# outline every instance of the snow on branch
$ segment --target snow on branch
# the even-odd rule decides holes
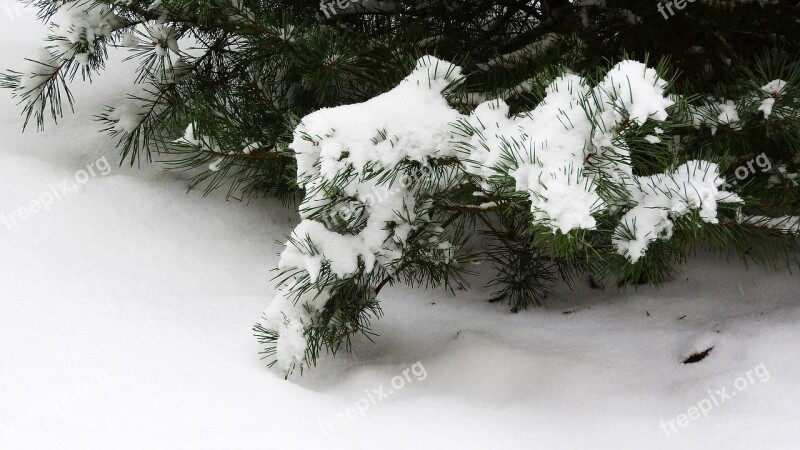
[[[56,42],[61,53],[63,59],[68,60],[74,58],[84,65],[88,65],[90,56],[98,52],[99,48],[96,44],[99,38],[110,39],[113,32],[124,22],[111,11],[110,7],[104,4],[83,1],[79,1],[73,4],[69,4],[57,10],[51,19],[50,28],[57,38]]]
[[[482,195],[507,203],[529,203],[531,224],[563,235],[579,229],[596,229],[599,216],[620,218],[613,239],[619,253],[635,263],[654,240],[671,238],[675,219],[696,211],[702,222],[717,223],[717,204],[741,202],[736,195],[723,191],[724,183],[717,165],[706,161],[690,161],[662,174],[643,176],[634,175],[625,134],[649,121],[666,121],[674,101],[666,92],[668,84],[650,67],[635,61],[621,61],[593,88],[587,80],[571,73],[558,77],[547,87],[545,99],[530,112],[512,116],[503,100],[485,101],[467,116],[448,105],[447,96],[462,81],[461,68],[429,56],[420,59],[413,72],[391,91],[362,103],[322,109],[304,117],[296,129],[291,147],[295,151],[298,165],[297,183],[307,192],[301,207],[302,220],[290,237],[281,256],[279,292],[258,327],[273,345],[277,361],[284,370],[308,363],[306,344],[332,289],[345,279],[371,280],[372,274],[393,276],[405,266],[411,247],[434,263],[447,264],[453,256],[443,226],[431,222],[433,206],[447,186],[476,184]],[[410,168],[436,167],[438,161],[456,161],[455,167],[438,173],[442,179],[417,183],[396,183],[397,176]],[[328,221],[346,204],[352,206],[349,213]],[[600,189],[611,181],[621,189]]]

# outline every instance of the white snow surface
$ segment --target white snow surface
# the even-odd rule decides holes
[[[9,91],[0,94],[6,106],[0,112],[0,246],[0,448],[5,449],[390,449],[413,448],[450,449],[800,449],[800,276],[750,268],[706,255],[695,256],[676,279],[659,288],[556,291],[547,307],[511,314],[506,307],[482,301],[490,295],[476,279],[472,291],[457,294],[401,288],[386,289],[381,298],[386,317],[376,321],[377,343],[357,340],[354,354],[323,358],[316,369],[285,381],[278,370],[266,370],[249,329],[275,292],[268,271],[278,264],[279,240],[298,224],[297,214],[267,200],[243,204],[185,192],[186,180],[153,166],[138,170],[118,166],[112,140],[94,132],[99,125],[90,119],[103,105],[121,102],[132,76],[114,52],[108,72],[92,86],[76,84],[77,113],[45,132],[21,134],[21,118]],[[18,14],[9,0],[0,0],[0,11],[12,11],[0,30],[1,66],[19,68],[46,33],[29,8]],[[710,403],[708,414],[678,425],[675,418]],[[706,360],[682,365],[684,357],[713,346]],[[407,376],[401,389],[391,387],[404,370]],[[76,188],[64,194],[59,187],[65,179]],[[668,436],[661,427],[662,420],[677,427]],[[47,193],[61,195],[43,209]],[[728,399],[719,404],[720,395],[712,394],[725,388]],[[3,223],[16,211],[16,226]],[[377,402],[375,390],[389,395]]]

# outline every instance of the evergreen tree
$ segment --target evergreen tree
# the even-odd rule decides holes
[[[592,278],[627,283],[662,282],[696,244],[776,267],[792,253],[800,227],[797,176],[800,163],[800,47],[796,3],[771,1],[498,1],[407,1],[345,0],[326,2],[154,0],[133,2],[37,0],[32,2],[52,31],[46,47],[33,52],[22,69],[1,75],[0,82],[20,99],[27,125],[32,119],[41,130],[48,117],[56,121],[74,100],[68,85],[78,74],[86,80],[103,70],[109,47],[125,47],[139,64],[128,101],[97,113],[105,131],[118,138],[123,159],[134,165],[155,158],[193,174],[192,184],[208,191],[224,186],[232,197],[272,192],[286,200],[300,198],[301,221],[288,239],[276,278],[279,293],[255,329],[268,357],[288,372],[313,365],[322,351],[335,352],[359,333],[371,338],[370,319],[380,316],[379,293],[397,281],[410,285],[462,287],[470,263],[490,263],[496,270],[492,300],[509,303],[515,311],[544,303],[553,284]]]

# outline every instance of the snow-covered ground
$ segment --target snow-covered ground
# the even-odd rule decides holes
[[[154,166],[137,169],[119,167],[116,149],[89,118],[103,106],[121,100],[130,77],[118,61],[92,86],[76,84],[77,112],[46,132],[20,134],[21,120],[8,92],[0,94],[0,250],[0,449],[172,449],[383,448],[678,449],[800,449],[800,280],[797,274],[767,272],[701,255],[691,261],[679,277],[659,288],[558,291],[549,307],[510,314],[507,307],[486,303],[487,292],[477,289],[457,295],[400,288],[384,291],[384,317],[376,322],[377,343],[358,340],[354,354],[324,359],[317,369],[286,381],[257,358],[260,349],[249,331],[274,293],[269,278],[281,248],[276,242],[296,224],[293,212],[268,199],[247,204],[185,192],[185,179]],[[19,66],[25,54],[40,45],[44,31],[29,10],[17,10],[11,0],[0,0],[0,68]],[[685,356],[714,346],[707,358],[697,364],[681,364]]]

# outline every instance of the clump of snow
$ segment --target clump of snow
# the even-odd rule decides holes
[[[121,35],[121,39],[119,45],[119,46],[123,47],[134,48],[136,47],[141,43],[137,36],[135,32],[126,32]]]
[[[177,33],[175,29],[167,24],[157,23],[147,28],[147,32],[152,39],[155,51],[158,56],[166,56],[170,50],[177,54],[181,53],[177,38]]]
[[[691,115],[694,126],[698,128],[702,125],[706,125],[710,127],[712,134],[716,134],[720,125],[727,125],[730,129],[737,130],[741,129],[741,123],[736,104],[733,100],[728,100],[716,101],[712,99],[708,99],[707,103],[693,108]]]
[[[765,118],[769,118],[772,113],[773,108],[775,103],[775,98],[767,98],[761,101],[758,111],[763,112]]]
[[[763,99],[758,109],[763,113],[765,118],[769,118],[772,113],[774,105],[777,99],[779,99],[787,86],[787,81],[776,79],[761,87],[761,90],[770,96],[767,98]]]
[[[604,202],[597,193],[592,180],[584,176],[583,171],[572,166],[561,167],[556,172],[546,172],[532,164],[524,164],[510,173],[516,180],[516,190],[529,193],[534,220],[546,223],[565,234],[574,229],[582,228],[587,229],[593,229],[596,224],[593,214],[597,212],[604,206]]]
[[[660,78],[655,70],[635,61],[623,61],[610,70],[600,84],[590,89],[586,80],[574,74],[567,74],[554,80],[546,90],[546,97],[533,111],[516,117],[508,117],[508,106],[499,100],[482,103],[462,124],[471,136],[465,147],[469,154],[464,158],[468,171],[485,179],[484,190],[493,189],[489,180],[492,175],[507,174],[515,179],[517,191],[528,193],[531,202],[531,210],[535,219],[565,233],[578,228],[591,229],[596,226],[595,214],[604,210],[609,205],[597,194],[596,175],[585,172],[586,159],[606,157],[605,174],[615,180],[623,182],[630,177],[629,151],[618,137],[628,125],[641,125],[648,120],[664,121],[667,117],[667,109],[675,102],[664,94],[668,82]]]
[[[775,79],[760,88],[765,92],[773,96],[780,96],[784,91],[788,84],[786,81],[779,79]]]
[[[215,153],[220,154],[234,155],[236,151],[224,151],[215,140],[208,136],[204,136],[196,132],[194,123],[190,123],[185,130],[183,136],[173,141],[174,143],[182,145],[189,146]],[[216,172],[220,170],[225,158],[223,155],[214,159],[208,166],[208,170],[212,172]]]
[[[720,124],[728,124],[731,128],[736,129],[740,129],[740,119],[737,111],[735,102],[731,100],[726,100],[726,101],[717,105],[719,110],[719,114],[716,121]]]
[[[299,176],[305,185],[311,177],[320,175],[325,179],[330,179],[340,170],[349,166],[360,172],[369,164],[378,164],[383,167],[392,167],[404,159],[425,162],[427,158],[453,155],[449,140],[453,134],[448,125],[459,117],[458,112],[447,104],[441,93],[446,86],[460,78],[460,68],[432,57],[426,57],[419,61],[415,70],[393,90],[360,104],[321,109],[305,117],[296,131],[291,148],[297,153]]]
[[[51,19],[51,29],[61,39],[56,41],[62,54],[62,58],[66,60],[74,58],[83,64],[88,64],[89,57],[96,52],[95,44],[99,38],[110,38],[112,32],[123,23],[120,18],[114,14],[107,5],[80,1],[70,5],[66,5],[58,9]]]
[[[667,97],[665,93],[667,82],[659,77],[657,71],[638,61],[626,60],[615,65],[607,74],[603,81],[598,85],[596,92],[600,98],[600,106],[603,112],[613,112],[614,121],[611,123],[620,123],[624,120],[628,120],[638,125],[643,124],[646,120],[651,119],[662,121],[666,119],[668,115],[666,109],[673,105],[674,101]]]
[[[591,214],[605,206],[596,192],[593,180],[584,174],[583,165],[593,127],[581,104],[589,93],[589,88],[581,77],[569,74],[558,78],[547,87],[545,100],[528,114],[512,117],[508,116],[509,107],[504,101],[496,100],[482,103],[466,118],[462,119],[463,127],[472,134],[464,147],[469,152],[462,157],[467,171],[484,179],[483,189],[490,192],[493,188],[489,179],[495,175],[506,174],[514,178],[517,190],[528,194],[531,201],[531,210],[536,220],[549,223],[552,228],[566,232],[575,228],[594,228],[595,221]]]
[[[777,166],[768,179],[768,186],[772,188],[776,187],[795,186],[800,185],[800,173],[794,173],[788,172],[788,167],[785,163]]]
[[[749,105],[752,101],[760,102],[756,110],[762,112],[765,119],[772,116],[775,105],[785,93],[788,86],[786,81],[779,79],[775,79],[761,87],[757,92],[749,94],[743,101],[737,102],[733,100],[723,99],[718,100],[711,98],[706,99],[704,104],[691,107],[689,112],[691,121],[696,128],[706,124],[715,135],[720,126],[725,126],[731,130],[741,130],[744,125],[739,115],[739,108],[743,105]]]
[[[742,201],[737,195],[720,190],[724,183],[724,178],[719,176],[718,166],[711,162],[692,160],[682,165],[669,174],[661,174],[645,177],[636,177],[636,184],[628,187],[636,204],[622,218],[616,230],[613,241],[619,253],[626,256],[633,262],[638,261],[645,253],[649,244],[658,239],[669,239],[673,232],[673,219],[687,214],[693,211],[698,211],[700,218],[707,223],[717,223],[717,203],[738,203]]]
[[[287,42],[293,43],[297,40],[294,26],[290,24],[286,24],[284,27],[277,28],[272,30],[282,41]]]
[[[661,142],[661,139],[658,137],[654,135],[646,135],[644,139],[649,143],[653,144],[657,144]]]
[[[205,141],[202,136],[196,135],[195,131],[195,127],[194,123],[190,123],[186,128],[183,136],[175,141],[175,143],[192,146],[198,147],[202,147]]]
[[[359,262],[364,263],[366,271],[371,271],[375,263],[375,253],[379,253],[383,243],[376,239],[370,241],[369,237],[385,237],[375,233],[368,235],[344,235],[328,230],[323,223],[312,220],[303,220],[295,229],[292,234],[295,241],[301,241],[307,238],[315,244],[313,250],[300,243],[289,245],[281,255],[280,267],[302,267],[309,273],[312,281],[316,282],[322,268],[323,261],[327,263],[330,269],[336,276],[343,278],[356,273],[359,267]]]
[[[298,183],[308,192],[300,208],[304,219],[294,231],[279,264],[280,268],[298,268],[309,274],[312,280],[317,280],[324,268],[337,277],[349,276],[362,269],[369,272],[379,263],[391,271],[391,265],[401,257],[403,243],[418,220],[426,220],[417,212],[426,205],[417,203],[414,190],[418,187],[395,184],[389,192],[371,173],[394,167],[404,159],[425,164],[431,158],[454,156],[455,152],[450,144],[453,135],[449,124],[459,118],[459,113],[448,105],[442,94],[447,87],[461,79],[460,68],[432,57],[424,57],[419,60],[414,71],[391,91],[360,104],[323,109],[306,116],[296,130],[291,147],[296,153],[298,164]],[[286,301],[297,281],[294,277],[282,287],[276,301],[283,307],[265,312],[265,321],[279,324],[280,336],[276,357],[284,370],[303,360],[305,348],[299,345],[284,345],[280,343],[285,337],[294,343],[303,342],[302,335],[312,319],[299,311],[311,308],[305,300]],[[314,208],[327,202],[325,185],[351,170],[355,173],[345,184],[342,195],[353,199],[366,219],[366,225],[356,234],[345,235],[329,230],[323,223],[312,219]],[[321,295],[313,297],[316,304],[312,310],[324,308],[325,298]]]
[[[787,216],[776,217],[760,216],[749,216],[740,218],[740,222],[750,224],[756,225],[760,227],[778,230],[787,233],[797,234],[800,233],[800,216]]]
[[[132,133],[140,126],[147,109],[140,104],[132,101],[127,101],[114,108],[108,115],[108,119],[115,121],[114,130],[118,132],[123,132]]]

